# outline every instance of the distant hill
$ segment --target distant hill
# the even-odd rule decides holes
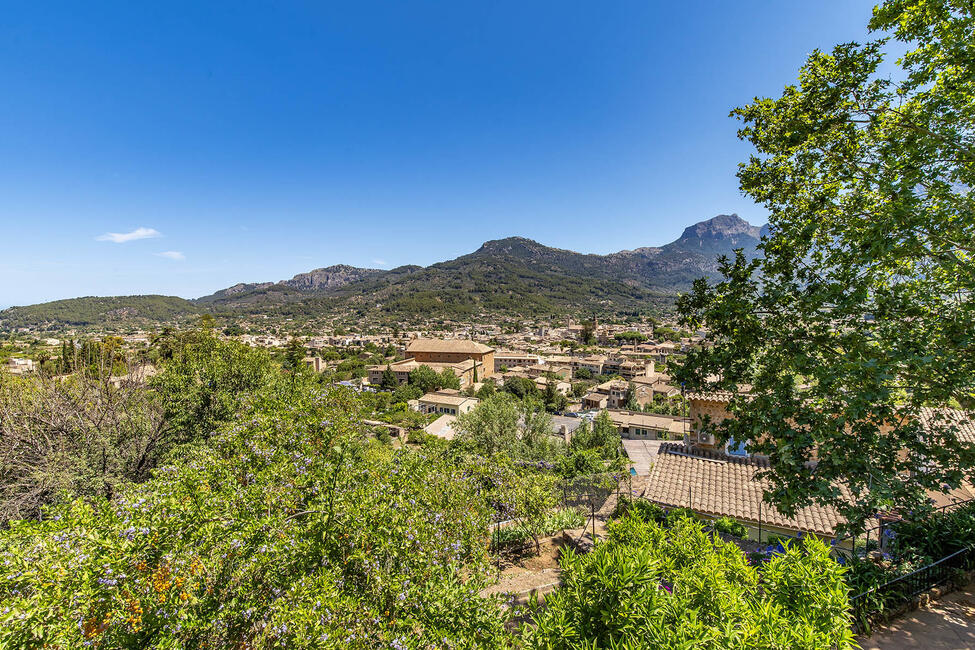
[[[749,256],[755,255],[762,230],[733,215],[721,215],[686,228],[679,239],[663,246],[638,248],[605,255],[585,254],[546,246],[529,239],[514,237],[489,241],[470,254],[426,267],[406,266],[391,270],[368,269],[337,265],[302,273],[287,281],[238,284],[193,301],[157,296],[76,299],[0,311],[0,326],[52,323],[93,324],[126,318],[165,319],[192,313],[262,313],[296,318],[311,317],[342,311],[389,318],[443,317],[464,318],[491,311],[536,316],[589,312],[627,312],[665,309],[679,290],[688,288],[695,278],[716,274],[718,257],[742,247]]]
[[[0,329],[11,329],[21,327],[41,327],[46,325],[83,327],[104,325],[110,323],[147,324],[178,320],[201,312],[200,306],[194,302],[180,297],[156,295],[137,295],[113,297],[85,297],[61,300],[21,307],[12,307],[0,312]]]

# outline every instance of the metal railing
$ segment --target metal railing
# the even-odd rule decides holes
[[[871,619],[880,614],[910,603],[916,596],[933,588],[944,585],[951,581],[959,571],[970,571],[975,569],[975,552],[972,547],[966,547],[921,568],[851,597],[850,605],[854,615],[854,631],[859,632],[869,629]]]

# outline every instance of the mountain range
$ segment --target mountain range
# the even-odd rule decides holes
[[[84,297],[0,310],[0,328],[84,326],[162,322],[208,313],[218,315],[263,314],[302,319],[343,312],[358,318],[377,317],[391,321],[421,317],[466,318],[491,311],[540,317],[567,313],[661,311],[671,304],[677,292],[688,287],[697,277],[716,275],[719,257],[740,248],[752,257],[764,231],[733,214],[717,216],[686,228],[680,238],[664,246],[636,248],[606,255],[586,254],[551,247],[517,236],[487,242],[470,254],[424,267],[411,265],[385,270],[336,265],[316,269],[281,282],[240,283],[194,300],[165,296]]]

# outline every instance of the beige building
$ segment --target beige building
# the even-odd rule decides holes
[[[9,358],[6,364],[6,370],[12,374],[18,375],[27,373],[33,371],[35,367],[34,361],[30,359],[18,358]]]
[[[459,378],[461,389],[475,383],[475,376],[480,380],[484,375],[483,363],[477,361],[469,360],[456,363],[420,362],[411,358],[392,363],[370,366],[367,370],[367,379],[369,384],[376,386],[382,384],[382,377],[387,367],[393,372],[399,385],[408,383],[410,373],[422,365],[430,368],[439,373],[447,368]]]
[[[494,356],[494,372],[500,372],[502,367],[508,368],[523,367],[529,368],[543,364],[543,360],[539,355],[521,352],[503,351],[495,351]]]
[[[479,364],[478,370],[479,374],[475,381],[492,376],[495,371],[494,348],[470,340],[462,339],[445,340],[437,339],[413,339],[406,348],[406,356],[421,364],[430,365],[431,363],[452,364],[472,360]]]
[[[326,367],[326,363],[322,358],[315,356],[308,356],[303,359],[303,362],[307,368],[316,373],[320,373],[324,371]]]
[[[582,409],[622,409],[626,404],[626,396],[631,387],[631,383],[621,380],[611,380],[596,386],[582,398]],[[650,387],[634,383],[632,386],[636,403],[641,407],[653,401],[653,392]]]
[[[528,375],[532,377],[540,377],[552,374],[565,380],[571,379],[572,375],[572,368],[564,364],[562,366],[546,364],[524,367],[522,370]]]
[[[608,410],[609,417],[618,428],[622,438],[629,439],[660,440],[673,440],[682,441],[688,426],[687,419],[676,416],[633,412],[622,410]]]
[[[417,411],[426,414],[437,413],[455,416],[469,412],[475,408],[480,401],[476,398],[464,396],[455,390],[445,389],[440,391],[425,394],[417,400]]]

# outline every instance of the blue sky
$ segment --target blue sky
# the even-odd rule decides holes
[[[327,2],[7,3],[0,26],[0,186],[0,307],[82,295],[157,293],[196,297],[241,281],[277,280],[333,263],[389,268],[410,262],[425,265],[472,251],[484,241],[517,234],[576,251],[602,253],[672,241],[690,223],[732,211],[759,225],[764,211],[740,195],[734,170],[749,153],[727,112],[756,95],[779,94],[812,49],[865,38],[871,3],[854,0],[698,2],[562,2]]]

